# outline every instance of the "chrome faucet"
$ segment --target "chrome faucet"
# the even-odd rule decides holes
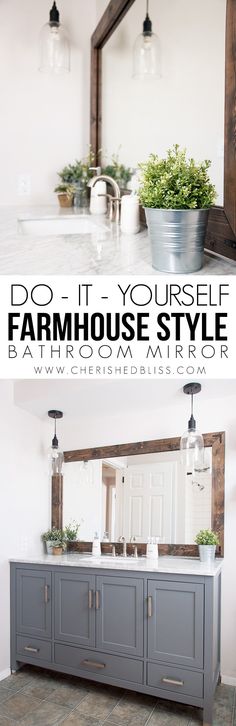
[[[118,540],[119,542],[123,542],[123,557],[126,557],[127,555],[127,548],[126,541],[124,536],[120,536]]]
[[[119,222],[120,216],[120,200],[121,198],[120,189],[117,183],[113,178],[108,175],[99,174],[92,177],[92,178],[88,183],[88,187],[93,188],[98,181],[105,181],[106,183],[111,185],[115,196],[108,194],[104,195],[108,198],[109,203],[108,208],[108,216],[110,221],[114,221]]]

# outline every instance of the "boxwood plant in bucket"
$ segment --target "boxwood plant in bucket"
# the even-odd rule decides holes
[[[200,561],[205,562],[212,562],[215,557],[216,546],[219,545],[219,539],[218,535],[214,532],[208,529],[204,530],[200,530],[195,539],[196,544],[198,544],[199,550]]]
[[[203,262],[204,243],[206,231],[209,209],[214,204],[216,197],[216,190],[209,177],[208,172],[211,162],[206,160],[198,164],[191,158],[187,158],[186,149],[181,150],[177,144],[167,151],[166,158],[162,159],[152,153],[146,163],[138,165],[141,170],[139,195],[140,201],[145,210],[152,250],[152,265],[157,270],[170,273],[190,273],[201,269]]]

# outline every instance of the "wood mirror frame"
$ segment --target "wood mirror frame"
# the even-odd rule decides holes
[[[212,447],[212,529],[218,533],[220,544],[216,551],[218,555],[223,556],[224,548],[224,483],[225,461],[225,432],[220,432],[203,434],[205,447]],[[158,452],[177,451],[180,447],[180,438],[166,438],[168,439],[155,440],[87,449],[64,451],[64,457],[65,465],[74,462],[103,459],[115,457],[154,453]],[[62,528],[63,524],[63,477],[55,474],[52,478],[52,527]],[[180,544],[159,544],[159,554],[168,554],[182,556],[198,556],[198,549],[196,545]],[[92,543],[76,542],[70,547],[74,551],[87,551],[92,548]],[[138,550],[139,554],[145,553],[146,543],[138,543]],[[102,545],[103,549],[107,549],[108,545]],[[128,545],[127,550],[131,549],[133,545]]]
[[[236,4],[235,0],[227,0],[226,20],[225,67],[225,121],[224,144],[224,206],[214,206],[210,211],[205,244],[205,248],[212,252],[219,254],[236,261]],[[91,43],[91,101],[90,124],[90,143],[96,158],[96,163],[100,162],[97,155],[102,144],[102,50],[105,45],[135,1],[136,0],[110,0],[107,7],[92,36]]]

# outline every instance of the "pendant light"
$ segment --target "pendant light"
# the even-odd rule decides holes
[[[54,434],[49,452],[50,471],[53,476],[59,474],[61,475],[62,471],[62,467],[64,459],[64,455],[62,450],[59,446],[57,435],[56,424],[57,420],[63,417],[62,411],[56,410],[48,410],[48,416],[54,420]]]
[[[202,434],[196,429],[196,422],[193,413],[193,396],[200,392],[201,392],[201,383],[188,383],[183,388],[183,392],[187,395],[191,396],[191,414],[188,423],[187,431],[185,431],[181,438],[180,443],[181,458],[186,467],[188,473],[199,472],[204,470],[204,442]]]
[[[133,54],[133,78],[141,80],[148,79],[157,79],[161,77],[161,56],[160,41],[157,35],[152,30],[152,23],[149,14],[149,0],[147,0],[146,9],[146,17],[143,24],[143,31],[137,38],[134,45]]]
[[[40,38],[40,61],[39,70],[48,73],[61,73],[70,71],[70,48],[68,38],[65,30],[60,22],[60,15],[55,1],[54,2],[49,15],[49,22],[44,25],[41,31]]]

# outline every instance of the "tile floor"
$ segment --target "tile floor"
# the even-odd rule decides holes
[[[167,726],[197,726],[202,723],[202,712],[197,709],[176,704],[152,697],[129,692],[114,687],[100,685],[80,679],[26,666],[17,673],[0,682],[0,726],[55,726],[59,724],[66,726]],[[219,685],[216,693],[213,726],[236,726],[236,717],[235,688],[223,685]]]

